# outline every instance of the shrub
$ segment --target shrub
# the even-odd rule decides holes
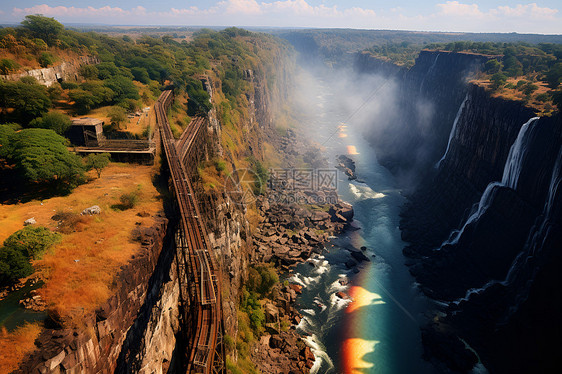
[[[43,52],[38,58],[38,61],[41,67],[45,68],[51,65],[55,62],[55,59],[53,55],[47,52]]]
[[[4,247],[7,248],[12,249],[21,253],[28,258],[38,258],[51,246],[61,240],[61,235],[56,233],[52,233],[48,228],[40,226],[27,226],[22,229],[9,236],[4,242]]]
[[[109,165],[110,159],[110,154],[106,153],[100,153],[98,154],[91,154],[87,156],[86,161],[86,166],[87,170],[95,169],[99,178],[103,169]]]
[[[57,233],[52,233],[49,229],[39,226],[27,226],[8,237],[4,242],[4,247],[0,248],[0,283],[4,284],[8,283],[12,283],[18,279],[26,277],[33,273],[33,268],[29,260],[38,258],[50,247],[61,239],[61,235]]]
[[[500,72],[493,74],[491,78],[490,79],[492,83],[492,89],[495,90],[499,89],[499,88],[505,84],[507,80],[507,76],[504,74]]]
[[[18,63],[10,59],[1,59],[0,62],[0,74],[5,74],[3,75],[9,74],[14,71],[18,69],[20,66]]]
[[[120,203],[121,204],[115,204],[111,206],[112,209],[119,210],[125,210],[132,209],[138,203],[138,199],[139,199],[138,195],[135,191],[130,193],[125,193],[121,195],[119,199]]]
[[[119,129],[121,124],[127,120],[127,113],[125,109],[123,107],[119,106],[115,106],[110,110],[109,115],[109,117],[112,123],[113,124],[115,124]]]
[[[536,100],[540,102],[548,102],[551,98],[549,94],[545,93],[541,93],[536,96]]]
[[[215,163],[215,167],[217,171],[219,173],[225,170],[226,168],[226,162],[222,160],[216,160]]]
[[[27,277],[33,273],[33,268],[28,260],[23,253],[13,249],[3,247],[5,248],[0,248],[0,283],[5,284],[12,283],[21,278]]]
[[[64,81],[60,83],[61,88],[63,89],[67,89],[71,90],[74,89],[78,89],[79,87],[80,86],[76,83],[72,82],[64,82]]]
[[[66,115],[62,113],[58,112],[50,112],[45,114],[41,117],[35,119],[30,122],[29,127],[36,128],[50,129],[54,131],[60,135],[64,135],[67,130],[69,129],[72,124],[70,118]]]

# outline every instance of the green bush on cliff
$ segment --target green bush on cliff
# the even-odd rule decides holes
[[[4,242],[4,246],[0,250],[0,284],[8,284],[14,282],[18,279],[26,277],[33,273],[33,268],[29,260],[40,258],[45,251],[61,239],[61,235],[57,233],[53,233],[47,228],[40,226],[27,226],[22,229],[9,236]]]

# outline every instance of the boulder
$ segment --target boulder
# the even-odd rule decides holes
[[[336,295],[338,297],[341,299],[345,299],[343,300],[349,299],[349,296],[343,292],[339,291],[341,292],[337,292]]]
[[[277,323],[279,318],[279,311],[277,307],[270,303],[266,303],[264,308],[265,314],[265,318],[267,323]]]
[[[359,262],[366,261],[370,262],[370,260],[364,253],[357,251],[353,251],[352,250],[351,255],[355,260]]]
[[[37,223],[34,217],[32,218],[30,218],[24,221],[24,226],[26,226],[33,225]]]
[[[294,290],[296,294],[301,294],[302,292],[302,286],[297,284],[291,284],[289,285],[290,289]]]
[[[92,206],[83,210],[81,214],[84,215],[92,215],[99,214],[101,213],[101,209],[99,206],[95,205],[93,206]]]

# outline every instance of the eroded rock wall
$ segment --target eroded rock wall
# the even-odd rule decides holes
[[[39,83],[49,87],[56,82],[75,81],[79,80],[79,71],[82,66],[101,63],[98,57],[92,56],[79,56],[81,57],[68,61],[66,61],[58,65],[52,67],[46,68],[29,70],[25,72],[7,75],[0,75],[1,80],[15,81],[28,76],[35,78]]]
[[[174,343],[167,341],[168,337],[173,338],[175,324],[171,322],[176,316],[177,301],[174,301],[174,284],[168,285],[172,292],[163,293],[160,283],[170,278],[170,253],[165,252],[170,248],[164,245],[168,225],[168,221],[162,214],[155,218],[155,224],[151,227],[142,229],[137,233],[141,249],[128,264],[122,267],[115,282],[116,294],[97,310],[83,316],[82,326],[71,328],[47,328],[36,341],[38,348],[21,366],[18,372],[25,373],[110,373],[121,370],[119,364],[121,355],[131,352],[130,345],[135,344],[150,351],[150,355],[142,357],[142,348],[135,351],[135,356],[128,359],[129,363],[136,361],[149,372],[162,372],[161,367],[165,367],[165,362],[171,359]],[[158,350],[152,348],[158,346],[158,341],[151,339],[154,335],[166,336],[166,341]],[[148,321],[143,328],[139,328],[139,323],[142,319]],[[153,332],[167,328],[167,335]],[[147,337],[149,341],[143,340],[142,334]],[[152,330],[153,336],[145,331]],[[162,307],[163,313],[157,308]],[[170,327],[164,327],[169,322]]]

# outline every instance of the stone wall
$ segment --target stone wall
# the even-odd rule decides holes
[[[39,69],[29,70],[25,72],[6,75],[0,75],[0,79],[10,81],[16,81],[24,77],[30,76],[35,78],[39,83],[49,87],[56,82],[73,81],[77,81],[79,77],[79,70],[81,66],[96,64],[100,63],[99,58],[94,56],[79,56],[81,57],[68,61],[66,61],[58,65],[52,67]]]

